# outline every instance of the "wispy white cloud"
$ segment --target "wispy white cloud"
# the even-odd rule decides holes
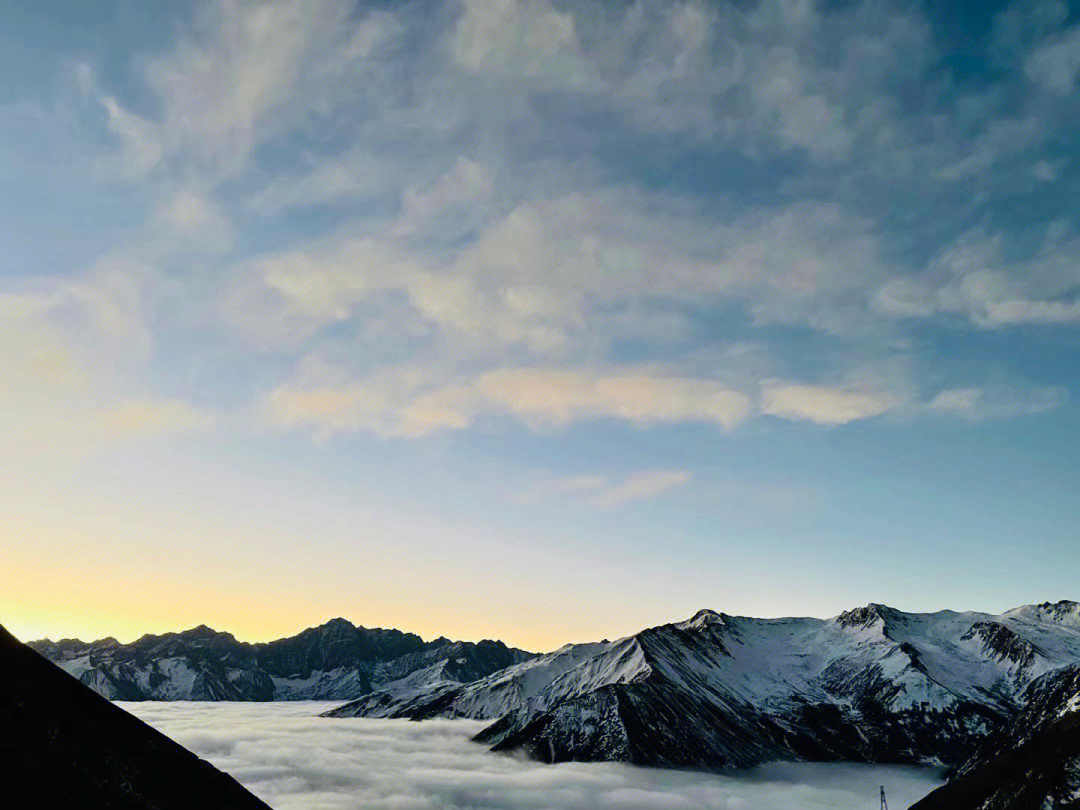
[[[910,418],[920,412],[909,381],[866,373],[829,385],[771,379],[734,386],[720,379],[680,375],[659,368],[614,366],[603,369],[527,366],[494,368],[469,375],[456,375],[420,365],[381,367],[357,377],[313,357],[293,380],[267,393],[262,406],[263,422],[277,428],[307,428],[324,437],[336,432],[369,432],[382,437],[418,437],[442,430],[460,430],[471,426],[484,417],[510,417],[535,430],[558,430],[577,423],[612,419],[643,427],[661,424],[697,423],[729,430],[760,414],[834,427],[887,414]],[[990,409],[984,415],[1007,416],[1006,409]],[[1061,398],[1048,397],[1044,409],[1052,408]]]
[[[476,204],[489,199],[494,192],[494,178],[491,168],[482,163],[460,156],[452,168],[429,188],[413,188],[406,191],[403,201],[403,211],[395,230],[398,234],[411,232],[446,209],[467,204]]]
[[[908,318],[962,318],[982,328],[1080,323],[1078,240],[1067,224],[1056,224],[1030,256],[999,234],[976,231],[945,242],[924,262],[904,259],[882,210],[816,171],[874,189],[917,176],[941,185],[971,183],[1045,142],[1055,123],[1045,104],[1076,83],[1069,49],[1077,30],[1042,23],[1009,53],[1033,87],[1026,102],[1006,112],[995,95],[957,87],[961,100],[939,106],[940,43],[924,13],[867,2],[835,14],[806,3],[562,5],[544,0],[455,3],[422,20],[405,7],[374,11],[337,0],[326,3],[202,3],[159,50],[130,63],[133,94],[81,61],[74,70],[79,92],[121,147],[128,176],[160,169],[144,241],[159,241],[187,323],[220,325],[244,364],[277,363],[252,396],[265,424],[410,437],[467,428],[487,417],[509,417],[539,429],[609,418],[640,426],[694,422],[731,429],[760,413],[831,426],[891,414],[925,413],[925,386],[849,383],[843,370],[864,361],[914,353]],[[710,197],[655,185],[599,157],[591,115],[625,140],[636,165],[670,163],[670,147],[725,156],[734,151],[763,172],[777,159],[793,170],[748,203],[743,188]],[[760,363],[702,362],[696,355],[720,319],[759,346]],[[190,244],[240,245],[229,267],[191,267],[159,232],[162,225]],[[787,352],[774,327],[792,327],[827,346],[819,362]],[[1044,155],[1023,174],[1056,183],[1062,159]],[[279,217],[326,204],[342,206],[324,220],[309,210],[294,229],[277,227]],[[342,367],[321,377],[305,370],[306,358],[326,356]],[[647,359],[632,369],[619,357],[629,344]],[[155,324],[144,322],[135,347],[152,345]],[[920,88],[919,102],[895,91],[904,81]],[[250,232],[238,210],[261,215]],[[89,295],[124,297],[123,286]]]
[[[650,470],[633,473],[623,481],[606,489],[595,497],[593,503],[602,508],[613,508],[637,501],[652,499],[669,490],[688,483],[693,476],[688,470]]]
[[[224,247],[229,245],[233,236],[233,226],[230,218],[223,208],[209,196],[189,189],[181,189],[165,204],[159,208],[157,215],[160,220],[182,238],[197,240],[202,248],[210,245]]]
[[[995,386],[946,389],[935,394],[925,406],[930,413],[953,416],[974,422],[990,419],[1012,418],[1051,411],[1060,407],[1067,398],[1067,391],[1061,386],[1029,386],[1025,388],[999,385]]]
[[[805,203],[752,211],[723,224],[704,219],[689,210],[666,210],[667,201],[623,190],[524,203],[492,221],[474,239],[453,254],[426,251],[398,239],[375,237],[322,240],[302,250],[263,256],[236,269],[221,305],[221,316],[261,342],[294,343],[351,317],[359,304],[375,295],[394,291],[408,299],[417,322],[438,326],[441,340],[458,345],[470,342],[483,352],[520,344],[539,356],[564,355],[604,337],[610,309],[622,308],[620,332],[633,334],[635,314],[649,301],[678,319],[687,306],[728,300],[746,303],[759,323],[807,324],[829,331],[863,330],[873,323],[866,300],[888,272],[869,222],[833,206]],[[488,193],[490,176],[480,165],[461,161],[432,188],[406,198],[406,212],[398,224],[406,233],[448,203],[481,199]],[[652,332],[651,316],[642,318],[641,330]]]
[[[394,196],[399,191],[399,179],[404,170],[385,156],[379,156],[360,146],[329,157],[310,156],[301,161],[301,169],[276,175],[246,200],[246,207],[260,215],[276,215],[293,210],[360,199],[375,199]]]
[[[754,150],[764,147],[804,150],[816,158],[834,160],[848,154],[858,138],[877,135],[881,122],[851,109],[857,104],[880,100],[888,74],[895,71],[902,53],[908,55],[907,70],[917,70],[912,54],[925,58],[933,51],[926,26],[917,15],[892,14],[873,3],[853,7],[844,21],[810,6],[773,3],[744,6],[695,3],[657,4],[639,3],[614,13],[592,14],[585,7],[574,13],[547,2],[510,2],[465,4],[451,35],[449,49],[460,69],[484,76],[486,86],[531,82],[580,93],[613,107],[640,128],[684,132]],[[811,43],[830,40],[833,59],[823,61]]]
[[[154,123],[124,109],[114,97],[107,96],[99,100],[107,115],[107,128],[120,142],[122,149],[122,158],[126,170],[132,173],[140,173],[155,167],[162,158],[165,150],[161,135]]]
[[[561,426],[576,421],[608,417],[644,424],[668,422],[703,422],[731,428],[750,416],[751,404],[749,397],[714,380],[643,373],[599,373],[575,370],[520,368],[495,370],[483,374],[476,380],[476,388],[485,401],[531,424]]]
[[[763,413],[791,420],[804,420],[823,425],[840,425],[881,415],[897,408],[904,403],[895,392],[884,390],[861,390],[853,388],[773,382],[765,385],[762,392],[761,407]]]
[[[441,429],[459,429],[469,426],[480,415],[509,415],[535,428],[561,428],[575,422],[609,418],[645,425],[660,423],[701,422],[732,428],[750,415],[751,398],[714,380],[666,376],[637,371],[604,374],[586,370],[527,368],[494,369],[472,377],[447,380],[419,367],[398,367],[378,370],[359,379],[331,382],[333,375],[298,380],[269,392],[264,407],[269,424],[281,427],[309,426],[322,434],[363,430],[384,436],[420,436]]]
[[[399,30],[391,14],[372,13],[356,21],[349,2],[334,0],[329,2],[207,3],[197,7],[193,26],[180,32],[174,48],[141,63],[143,77],[159,103],[162,113],[152,119],[126,109],[113,97],[103,98],[111,129],[131,155],[133,169],[150,169],[166,157],[176,154],[229,172],[241,169],[259,143],[298,123],[304,115],[343,103],[342,91],[363,72],[363,65]]]
[[[371,239],[350,239],[343,243],[304,251],[294,251],[258,257],[235,267],[219,293],[217,307],[220,320],[238,334],[263,347],[295,346],[327,327],[350,319],[361,302],[376,293],[409,287],[423,270],[413,259],[389,242]]]
[[[975,231],[966,233],[939,253],[921,276],[895,278],[885,283],[875,295],[874,304],[880,311],[903,317],[926,317],[943,313],[960,315],[980,327],[989,329],[1030,324],[1068,324],[1080,321],[1080,300],[1075,293],[1080,280],[1080,238],[1063,220],[1049,224],[1042,242],[1027,259],[1009,259],[1002,235]]]
[[[363,378],[336,385],[300,381],[280,386],[269,393],[262,406],[263,418],[268,425],[281,428],[304,427],[313,429],[317,435],[325,437],[335,433],[364,431],[383,437],[417,438],[439,430],[464,428],[470,425],[475,415],[474,396],[467,388],[453,385],[433,386],[431,373],[421,368],[399,367],[379,370]]]
[[[705,213],[678,196],[580,181],[570,170],[547,179],[543,194],[496,165],[521,166],[497,150],[482,162],[460,147],[482,108],[489,126],[504,132],[529,127],[532,92],[569,92],[561,103],[618,112],[626,129],[692,131],[710,142],[762,154],[798,149],[811,159],[886,172],[898,157],[935,170],[944,181],[958,182],[1042,141],[1047,131],[1040,109],[1026,107],[1013,116],[971,115],[962,149],[947,139],[911,147],[919,116],[901,116],[889,88],[899,64],[913,76],[934,59],[936,45],[923,15],[861,3],[838,16],[804,5],[711,6],[697,3],[641,4],[600,15],[597,8],[506,0],[497,4],[461,3],[419,39],[408,13],[353,14],[344,1],[308,9],[282,4],[206,6],[170,47],[138,65],[161,113],[137,115],[84,80],[85,91],[105,99],[111,128],[128,145],[132,164],[147,167],[169,155],[235,172],[247,165],[259,142],[304,130],[306,117],[321,116],[360,136],[340,151],[303,149],[304,171],[260,172],[248,209],[273,217],[299,207],[351,200],[398,200],[398,212],[239,262],[216,297],[221,322],[260,348],[289,353],[359,329],[388,313],[414,350],[417,339],[471,380],[529,357],[568,364],[586,357],[593,368],[618,339],[653,340],[661,318],[671,334],[689,334],[687,310],[736,304],[749,312],[754,326],[790,325],[844,337],[874,332],[885,346],[900,328],[895,318],[961,313],[983,326],[1075,322],[1080,316],[1064,281],[1053,290],[1018,280],[1031,268],[995,266],[963,273],[942,269],[951,259],[946,250],[922,273],[899,277],[884,231],[870,215],[794,186],[773,203]],[[827,386],[801,391],[767,390],[762,410],[831,424],[899,408],[869,392],[828,392]],[[496,388],[467,396],[487,404],[437,409],[415,425],[462,425],[491,405],[535,422],[548,416]],[[208,211],[214,197],[179,191],[161,214],[181,230],[227,220]],[[451,238],[431,247],[430,231],[446,218],[462,217]],[[405,70],[390,70],[406,40],[419,48]],[[389,150],[390,132],[406,138],[408,149]],[[350,98],[364,110],[362,119],[342,113]],[[813,44],[825,39],[836,44],[827,60]],[[424,155],[413,167],[402,161],[403,151]],[[758,379],[739,385],[752,395]]]
[[[164,280],[155,268],[125,257],[109,257],[99,261],[88,271],[75,277],[57,277],[10,284],[0,292],[0,304],[4,316],[0,320],[5,350],[0,356],[24,373],[32,376],[38,367],[32,358],[54,358],[41,366],[47,378],[55,377],[53,370],[63,367],[72,371],[63,378],[84,381],[94,374],[104,374],[124,363],[145,361],[154,339],[146,314],[164,290]],[[9,382],[20,377],[5,375]]]
[[[520,488],[514,489],[509,498],[516,503],[532,504],[552,499],[574,499],[606,510],[637,501],[653,499],[667,491],[690,482],[693,476],[690,471],[678,469],[639,470],[618,478],[596,473],[585,473],[562,477],[545,476]]]
[[[511,502],[529,504],[539,503],[552,498],[572,497],[601,490],[610,485],[605,475],[594,473],[582,473],[574,475],[559,477],[543,474],[538,480],[530,481],[526,484],[513,488],[507,497]]]
[[[465,70],[475,73],[503,72],[524,79],[542,77],[571,86],[592,85],[591,66],[583,56],[577,34],[574,15],[545,2],[510,0],[466,0],[450,36],[449,48],[455,63]]]
[[[1074,26],[1042,43],[1027,59],[1024,66],[1025,73],[1030,80],[1061,96],[1070,94],[1075,89],[1077,76],[1080,71],[1080,26]]]

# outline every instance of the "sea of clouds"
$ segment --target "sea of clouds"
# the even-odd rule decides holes
[[[877,810],[879,785],[886,785],[891,808],[905,808],[939,783],[939,773],[925,769],[841,764],[777,764],[735,775],[639,768],[615,763],[546,765],[490,751],[468,739],[486,724],[461,720],[411,721],[321,718],[316,715],[337,704],[316,702],[254,703],[141,702],[119,705],[229,773],[276,810],[357,810],[362,807],[407,810],[461,808],[513,810],[597,810],[602,807],[653,810],[710,808],[716,810]]]

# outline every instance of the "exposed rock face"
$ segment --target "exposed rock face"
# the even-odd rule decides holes
[[[0,791],[0,805],[15,808],[51,808],[109,810],[191,810],[268,810],[267,806],[240,786],[236,781],[86,687],[0,628],[0,729],[4,729],[0,743],[4,774]]]
[[[952,765],[965,761],[988,735],[1005,725],[1027,703],[1026,689],[1038,676],[1080,662],[1080,621],[1073,602],[1022,607],[998,616],[976,613],[911,614],[873,603],[829,619],[754,619],[701,611],[685,622],[660,626],[617,641],[568,646],[466,684],[378,690],[327,714],[334,716],[410,717],[461,716],[496,721],[477,737],[497,749],[521,750],[544,761],[613,760],[660,766],[744,767],[775,759],[837,760]]]
[[[427,643],[417,635],[394,630],[359,628],[340,618],[287,638],[255,645],[237,641],[232,635],[201,626],[181,633],[145,636],[130,644],[120,644],[112,638],[90,643],[74,640],[32,642],[30,646],[101,695],[116,700],[252,700],[325,699],[348,700],[378,689],[394,688],[405,678],[412,687],[465,683],[527,659],[532,655],[495,641],[453,642],[443,637]]]
[[[1009,661],[1016,665],[1020,673],[1028,670],[1035,661],[1039,651],[1035,645],[1019,636],[1014,632],[1003,625],[992,621],[975,622],[962,640],[977,638],[982,642],[984,652],[990,655],[996,655],[999,661]]]
[[[912,810],[1077,810],[1080,806],[1080,665],[1043,675],[1031,685],[1026,694],[1027,705],[1009,724],[986,740],[971,758],[961,765],[947,783],[913,806]]]

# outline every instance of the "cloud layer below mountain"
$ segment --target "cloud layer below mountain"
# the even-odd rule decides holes
[[[717,810],[775,810],[797,807],[807,810],[855,810],[875,805],[879,784],[885,784],[893,807],[905,808],[937,784],[935,772],[909,768],[830,764],[775,765],[737,776],[637,768],[616,764],[571,763],[548,766],[490,752],[468,740],[484,724],[471,721],[439,721],[330,720],[315,716],[331,704],[305,703],[284,704],[127,703],[122,706],[229,773],[278,810],[342,810],[357,808],[469,808],[574,809],[621,808],[643,810],[706,808]]]

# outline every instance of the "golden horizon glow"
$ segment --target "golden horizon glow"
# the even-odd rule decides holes
[[[306,606],[291,610],[275,610],[273,615],[206,602],[204,611],[195,602],[156,609],[153,600],[138,603],[137,610],[128,613],[98,595],[88,599],[96,608],[88,612],[84,604],[58,603],[53,599],[48,605],[30,604],[5,597],[0,599],[0,625],[21,641],[78,639],[87,643],[111,637],[123,644],[131,643],[146,635],[160,635],[179,632],[203,625],[232,635],[240,642],[261,643],[291,637],[336,618],[343,618],[355,625],[370,628],[394,629],[417,635],[427,641],[443,636],[456,641],[476,642],[487,639],[498,640],[510,646],[538,653],[549,652],[567,644],[622,637],[650,626],[687,617],[682,615],[647,621],[631,626],[624,621],[605,623],[601,621],[560,621],[540,627],[524,628],[511,622],[497,622],[484,615],[423,615],[417,611],[404,610],[395,618],[389,611],[376,609],[334,610]],[[620,632],[611,632],[619,625],[624,626]]]

